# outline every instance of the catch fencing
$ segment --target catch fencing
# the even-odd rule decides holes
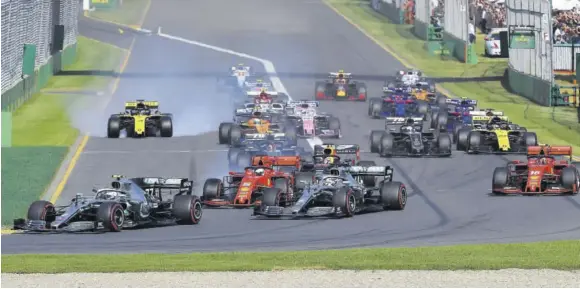
[[[54,72],[58,72],[62,66],[73,62],[76,56],[76,46],[78,31],[79,0],[1,0],[1,73],[2,111],[12,111],[17,108],[47,83],[49,78]],[[24,75],[23,70],[25,45],[34,45],[36,49],[34,64],[34,75]],[[63,51],[51,52],[55,25],[64,25],[64,40]]]
[[[508,77],[511,88],[517,93],[523,95],[537,103],[547,106],[551,105],[552,100],[551,96],[553,80],[552,51],[552,41],[551,0],[506,0],[507,16],[507,26],[509,33],[509,60]]]

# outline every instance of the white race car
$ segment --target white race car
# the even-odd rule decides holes
[[[253,70],[251,66],[247,66],[243,64],[239,64],[236,66],[232,66],[230,72],[230,76],[236,79],[237,85],[241,88],[243,88],[245,83],[246,83],[247,78],[251,76]]]

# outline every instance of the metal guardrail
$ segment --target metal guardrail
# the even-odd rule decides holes
[[[553,44],[553,69],[556,71],[576,71],[576,53],[580,53],[580,45],[570,44]]]

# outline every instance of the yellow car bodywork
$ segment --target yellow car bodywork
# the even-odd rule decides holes
[[[141,115],[125,114],[124,117],[129,117],[134,119],[134,128],[133,133],[140,136],[145,134],[146,126],[146,122],[150,115]],[[155,101],[135,101],[131,102],[125,102],[125,110],[138,108],[137,107],[138,104],[142,104],[147,107],[151,109],[157,109],[159,106],[159,102]]]
[[[509,139],[509,134],[510,130],[498,129],[494,129],[496,130],[492,130],[488,131],[491,132],[495,134],[497,138],[498,143],[498,147],[500,151],[508,151],[512,148],[511,147]],[[492,117],[486,116],[473,116],[472,119],[473,122],[488,122],[491,118]],[[509,122],[509,118],[506,116],[497,116],[501,119]],[[487,131],[489,130],[484,130]]]

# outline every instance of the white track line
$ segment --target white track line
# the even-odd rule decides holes
[[[159,27],[157,33],[158,36],[192,45],[201,47],[219,52],[237,56],[243,58],[250,59],[261,63],[266,71],[270,76],[270,80],[274,88],[278,91],[288,95],[289,100],[293,100],[289,93],[286,89],[281,80],[277,75],[277,73],[273,63],[271,61],[250,55],[245,53],[237,52],[232,50],[219,47],[211,45],[196,41],[191,40],[176,36],[166,34],[161,32],[161,27]],[[316,137],[305,139],[313,149],[315,145],[320,145],[324,142],[320,138]]]

